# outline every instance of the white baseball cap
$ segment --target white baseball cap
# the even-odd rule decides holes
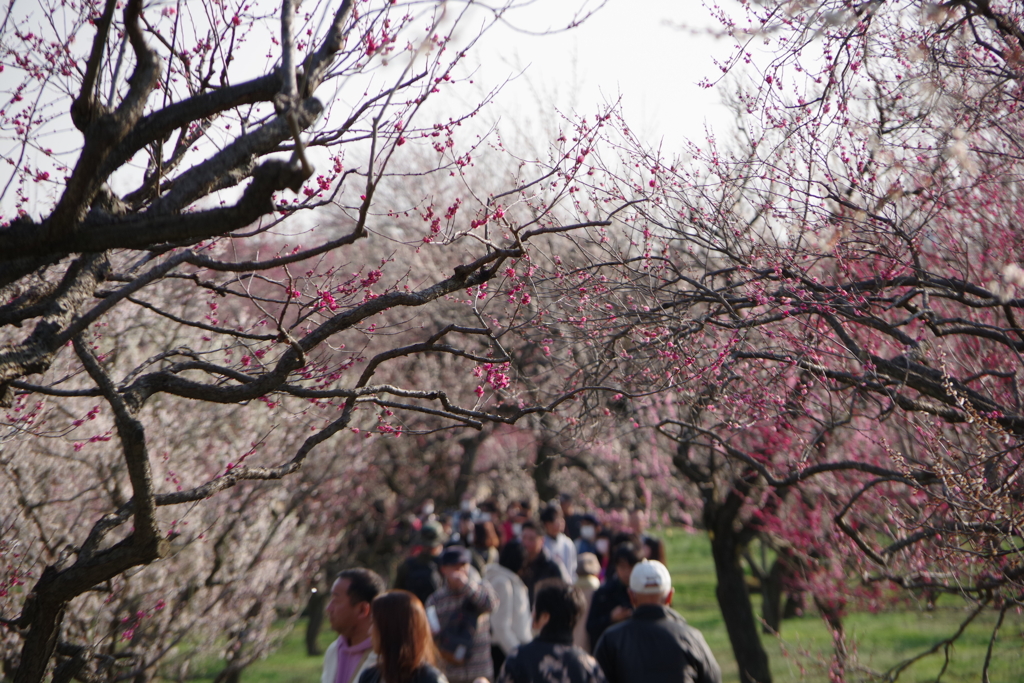
[[[667,595],[672,588],[671,577],[665,565],[658,561],[645,559],[633,566],[628,587],[634,594]]]

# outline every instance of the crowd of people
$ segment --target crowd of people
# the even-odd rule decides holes
[[[721,683],[721,670],[701,634],[670,608],[674,594],[661,540],[647,535],[643,512],[614,515],[577,514],[572,497],[565,495],[533,516],[529,502],[509,505],[503,518],[491,502],[477,506],[467,498],[457,513],[436,516],[429,501],[414,523],[418,531],[407,558],[399,565],[391,591],[376,572],[360,568],[345,570],[335,579],[326,611],[331,626],[339,635],[326,652],[321,683],[534,683],[611,683],[656,682]]]

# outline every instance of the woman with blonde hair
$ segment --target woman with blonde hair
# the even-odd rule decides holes
[[[378,657],[377,665],[368,669],[360,676],[359,683],[449,683],[444,674],[435,667],[436,651],[429,622],[422,603],[414,594],[403,590],[390,590],[374,599],[371,606],[373,622],[372,631],[373,648]]]

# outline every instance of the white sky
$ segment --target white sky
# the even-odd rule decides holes
[[[703,140],[705,124],[721,134],[733,123],[720,101],[720,88],[704,89],[697,84],[704,78],[715,79],[721,74],[713,58],[723,59],[730,51],[732,40],[711,38],[710,32],[720,28],[700,0],[610,0],[579,27],[555,34],[533,35],[504,24],[489,31],[469,55],[466,64],[476,70],[475,81],[484,92],[510,78],[493,105],[484,112],[484,119],[500,119],[506,141],[517,132],[524,137],[550,133],[558,124],[558,113],[593,115],[605,104],[620,97],[628,125],[650,147],[662,143],[665,156],[675,156],[685,139]],[[566,27],[582,4],[596,7],[601,0],[535,0],[508,16],[515,27],[538,33]],[[4,200],[4,209],[10,209],[13,194]],[[726,6],[737,6],[736,0],[722,0]],[[474,24],[468,22],[462,30],[471,31]],[[14,69],[0,79],[12,78]],[[33,186],[28,189],[34,194],[39,190]]]
[[[732,122],[720,101],[719,88],[703,89],[698,84],[704,77],[713,80],[722,74],[712,59],[725,59],[734,43],[730,40],[711,37],[709,30],[720,29],[700,0],[610,0],[581,26],[557,35],[531,36],[504,26],[491,32],[470,58],[480,63],[481,82],[493,83],[526,69],[522,76],[505,86],[496,104],[505,124],[520,117],[541,119],[552,102],[563,112],[594,113],[602,102],[613,101],[620,95],[628,124],[651,146],[663,140],[665,153],[670,157],[685,139],[704,139],[706,124],[722,134]],[[515,15],[514,24],[534,30],[566,25],[580,0],[543,0]]]

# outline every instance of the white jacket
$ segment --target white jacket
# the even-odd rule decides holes
[[[555,539],[544,534],[544,545],[555,558],[561,561],[568,573],[567,583],[571,583],[575,580],[577,565],[577,553],[575,545],[564,533],[560,533]]]
[[[337,675],[338,661],[338,653],[339,639],[335,639],[328,647],[324,656],[324,663],[321,680],[321,683],[335,683],[335,679]],[[360,667],[355,673],[350,683],[357,683],[362,673],[369,668],[376,665],[377,661],[377,654],[371,649]]]
[[[497,563],[491,563],[484,567],[484,577],[494,590],[499,600],[498,607],[492,612],[490,617],[492,640],[507,656],[515,647],[530,642],[533,638],[531,630],[532,621],[528,590],[521,578],[513,572]]]

